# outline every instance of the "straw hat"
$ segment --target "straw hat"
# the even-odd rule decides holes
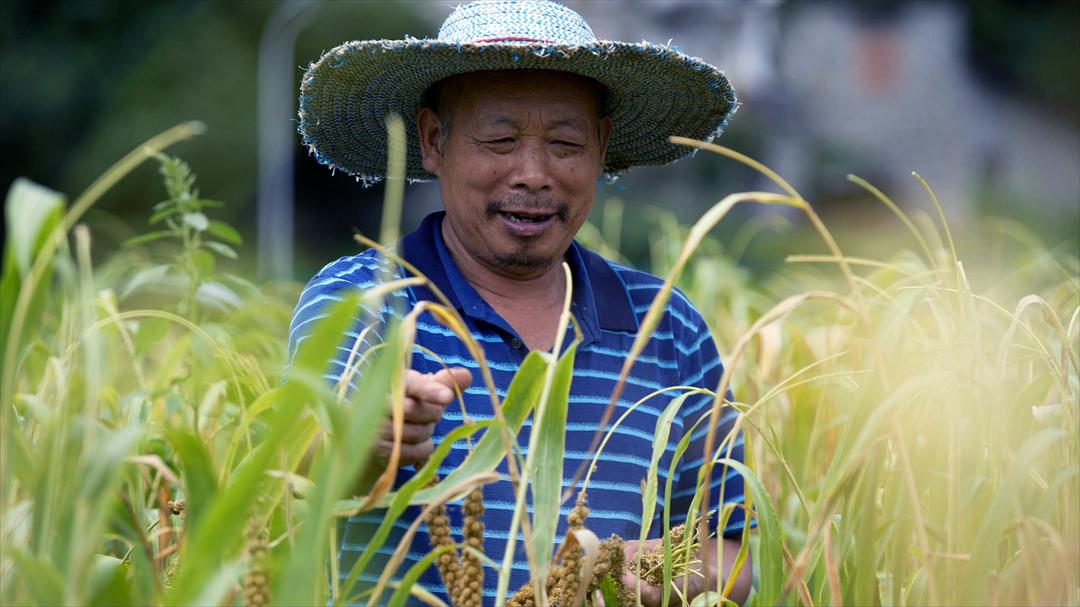
[[[635,165],[663,165],[689,154],[689,149],[668,143],[670,134],[710,140],[719,134],[736,109],[736,97],[723,73],[709,64],[664,45],[597,40],[588,24],[574,11],[548,0],[489,0],[464,4],[453,11],[443,24],[436,39],[373,40],[347,42],[327,52],[307,69],[301,84],[299,130],[306,145],[319,162],[369,183],[381,179],[385,172],[387,151],[386,116],[394,112],[405,118],[408,139],[406,176],[413,181],[436,177],[423,169],[414,119],[426,89],[439,80],[461,73],[489,70],[542,69],[570,72],[594,79],[610,89],[605,112],[614,123],[605,160],[605,171],[610,177]]]

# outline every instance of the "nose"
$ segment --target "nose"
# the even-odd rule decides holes
[[[547,152],[544,143],[537,139],[528,138],[522,141],[518,147],[512,180],[512,187],[516,190],[534,193],[551,190],[552,180]]]

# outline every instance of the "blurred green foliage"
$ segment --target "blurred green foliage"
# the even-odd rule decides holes
[[[277,1],[202,2],[110,0],[71,2],[21,0],[0,4],[0,141],[7,161],[0,168],[0,187],[22,175],[58,191],[77,193],[107,165],[148,135],[188,118],[205,121],[209,134],[176,150],[198,167],[205,196],[231,202],[218,216],[239,228],[248,247],[253,243],[257,150],[257,57],[261,32]],[[1029,3],[1012,0],[971,0],[964,3],[968,16],[968,54],[975,68],[1002,91],[1014,91],[1075,121],[1080,95],[1080,48],[1075,41],[1080,4],[1072,1]],[[296,138],[296,241],[301,242],[296,277],[307,276],[327,259],[353,250],[349,231],[378,232],[380,188],[362,189],[345,175],[334,176],[305,155]],[[307,63],[343,40],[432,35],[447,7],[416,1],[321,2],[312,23],[299,34],[295,51],[296,81]],[[688,196],[686,191],[734,191],[759,187],[751,172],[701,156],[690,167],[638,168],[623,182],[601,187],[597,207],[611,195],[631,199],[629,189],[662,176],[666,198],[644,201],[675,209],[681,221],[691,221],[711,201]],[[105,254],[141,230],[146,192],[158,191],[158,176],[146,165],[111,191],[89,218],[95,226],[95,254]],[[1076,217],[1063,218],[1013,194],[987,190],[978,196],[979,213],[1003,214],[1030,224],[1053,245],[1068,236],[1075,243]],[[724,135],[724,144],[762,158],[762,135],[778,128],[747,108]],[[644,230],[630,227],[622,250],[635,262],[648,258],[648,237]],[[860,169],[849,157],[833,157],[828,149],[814,154],[845,171]],[[779,262],[757,248],[746,259],[766,267]],[[905,2],[874,2],[864,10],[891,13]],[[738,209],[729,223],[739,227],[752,213]],[[246,271],[255,263],[254,255],[239,255]],[[816,201],[829,213],[828,191]],[[843,203],[841,213],[850,213],[852,205]],[[878,183],[876,174],[859,174]]]
[[[121,1],[0,3],[0,53],[2,60],[0,138],[7,160],[0,169],[0,182],[6,186],[21,175],[59,191],[80,192],[106,165],[148,136],[185,119],[198,119],[207,124],[208,134],[179,148],[184,157],[200,167],[200,183],[207,198],[231,201],[218,217],[241,228],[246,242],[253,242],[254,204],[257,180],[257,68],[260,34],[277,2],[247,0],[235,2],[135,2]],[[415,16],[416,3],[380,2],[326,2],[319,5],[313,22],[296,40],[295,91],[306,64],[341,41],[358,38],[399,37],[403,31],[423,35],[434,27]],[[319,217],[336,226],[355,226],[358,219],[357,202],[378,193],[361,191],[349,177],[334,176],[307,158],[297,139],[297,185],[311,194],[297,197],[299,228],[309,221],[304,211],[320,204]],[[159,178],[152,166],[144,166],[113,190],[94,212],[96,231],[95,248],[109,250],[141,230],[147,192],[160,191]],[[351,241],[346,227],[337,241],[349,247]],[[246,263],[254,265],[254,256],[241,256]]]
[[[991,85],[1016,90],[1056,105],[1068,119],[1077,120],[1077,106],[1080,102],[1080,44],[1077,40],[1077,33],[1080,28],[1080,3],[1070,0],[1027,2],[1020,0],[967,0],[966,5],[969,11],[969,53],[975,67]]]

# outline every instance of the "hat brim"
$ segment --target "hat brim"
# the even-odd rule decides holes
[[[668,143],[671,134],[709,141],[720,133],[737,107],[735,94],[723,73],[705,62],[661,45],[604,41],[584,46],[481,44],[458,45],[426,39],[350,41],[328,52],[308,68],[301,85],[299,129],[305,144],[320,163],[367,181],[377,181],[385,174],[387,149],[386,116],[394,112],[405,119],[408,140],[406,177],[412,181],[436,178],[422,167],[415,121],[424,91],[437,81],[457,74],[490,70],[543,69],[570,72],[591,78],[605,85],[610,91],[606,112],[614,123],[605,160],[605,172],[613,176],[633,166],[666,164],[687,155],[690,149]]]

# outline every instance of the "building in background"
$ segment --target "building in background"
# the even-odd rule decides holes
[[[989,190],[1041,205],[1049,212],[1075,212],[1080,205],[1080,142],[1076,112],[1051,112],[1032,93],[990,86],[977,76],[969,56],[969,9],[956,2],[861,3],[851,2],[782,2],[771,0],[729,2],[608,0],[570,3],[592,24],[599,38],[665,40],[673,35],[672,43],[683,51],[724,68],[742,103],[731,132],[746,127],[760,158],[815,201],[825,204],[851,190],[844,176],[852,172],[870,180],[902,202],[926,197],[910,171],[917,171],[928,180],[956,220],[972,216],[978,198]],[[679,198],[694,194],[695,171],[682,170]],[[659,199],[672,195],[666,181],[651,193]],[[656,183],[652,178],[634,182],[635,191]]]

